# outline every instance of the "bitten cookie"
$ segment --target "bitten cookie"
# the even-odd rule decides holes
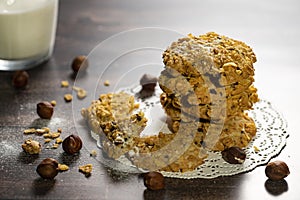
[[[96,133],[101,135],[102,131],[105,135],[101,137],[103,148],[106,152],[108,156],[116,159],[127,152],[133,147],[134,143],[134,138],[139,136],[143,130],[146,125],[147,120],[144,116],[144,112],[132,113],[137,109],[139,105],[134,103],[134,97],[126,93],[121,92],[119,93],[114,93],[104,94],[100,95],[99,100],[93,101],[89,108],[83,110],[82,113],[83,117],[87,120],[90,125],[91,129]]]

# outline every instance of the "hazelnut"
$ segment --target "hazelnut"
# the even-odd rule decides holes
[[[42,178],[47,179],[52,179],[57,175],[59,170],[58,167],[58,163],[55,159],[51,158],[46,158],[38,165],[36,170],[37,172]]]
[[[65,152],[69,154],[74,154],[79,152],[82,147],[82,141],[80,137],[76,135],[72,135],[74,134],[70,135],[66,138],[64,139],[62,143],[62,147]]]
[[[12,84],[15,88],[24,89],[28,83],[29,76],[27,72],[25,71],[17,71],[13,74],[12,83]]]
[[[143,179],[144,177],[144,184],[148,189],[153,190],[159,190],[164,189],[164,178],[162,174],[158,172],[149,172],[145,174],[144,173]]]
[[[31,154],[39,154],[41,151],[41,144],[37,141],[31,139],[27,139],[27,141],[26,139],[22,145],[22,148],[26,153]]]
[[[54,108],[52,104],[46,101],[44,101],[37,104],[37,114],[38,114],[40,118],[45,119],[50,119],[52,117],[54,110]]]
[[[265,173],[267,177],[271,180],[276,181],[281,180],[288,176],[290,173],[289,169],[286,163],[282,161],[276,161],[268,163],[265,169]]]
[[[140,80],[140,84],[142,87],[141,91],[139,93],[140,97],[143,98],[149,97],[152,96],[155,90],[155,89],[157,82],[158,79],[155,77],[151,75],[147,74],[145,74],[145,76],[144,74]]]
[[[78,56],[74,58],[71,66],[74,72],[74,73],[78,73],[80,69],[83,70],[85,70],[88,66],[88,61],[86,56],[83,55],[79,55],[81,56]]]
[[[142,90],[150,91],[154,91],[158,80],[157,77],[153,76],[149,74],[144,74],[140,80],[140,85],[142,86]]]
[[[246,154],[244,150],[238,147],[231,147],[227,149],[226,148],[223,152],[222,150],[222,158],[227,162],[231,164],[241,164],[245,161],[246,157]]]

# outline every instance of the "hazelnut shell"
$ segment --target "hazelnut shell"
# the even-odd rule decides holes
[[[46,158],[39,164],[36,170],[37,172],[42,178],[47,179],[53,179],[58,173],[58,163],[55,159],[51,158]]]
[[[16,88],[20,89],[24,89],[27,85],[28,84],[29,76],[27,72],[25,71],[17,71],[13,74],[12,81],[12,85]]]
[[[88,66],[88,61],[86,56],[82,55],[75,57],[72,62],[71,66],[74,73],[78,73],[80,69],[81,70],[86,70],[86,69]]]
[[[269,162],[266,167],[265,169],[265,173],[268,178],[273,181],[278,181],[283,179],[289,175],[290,173],[289,168],[285,162],[281,161],[276,161],[272,162]]]
[[[164,180],[164,178],[162,174],[158,172],[149,172],[143,175],[144,180],[144,184],[148,189],[153,190],[159,190],[164,189],[165,185]]]
[[[241,164],[245,161],[246,157],[246,154],[244,150],[238,147],[231,147],[221,152],[222,156],[223,159],[227,162],[231,164]]]
[[[63,140],[62,147],[65,152],[72,155],[73,154],[77,153],[81,150],[82,146],[82,141],[80,137],[76,135],[72,134],[73,135],[70,135],[66,138]]]
[[[44,101],[37,104],[37,114],[38,114],[40,118],[45,119],[51,119],[52,115],[53,115],[54,109],[53,105],[50,102]]]

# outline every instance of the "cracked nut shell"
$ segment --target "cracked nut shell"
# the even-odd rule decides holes
[[[55,159],[51,158],[46,158],[38,165],[36,170],[37,172],[42,178],[47,179],[52,179],[57,175],[59,170],[58,169],[58,163]]]
[[[27,139],[27,141],[26,139],[22,145],[22,148],[26,153],[31,154],[39,154],[41,151],[41,144],[37,141],[31,139]]]
[[[246,154],[244,150],[238,147],[231,147],[227,149],[226,148],[223,152],[222,150],[222,158],[227,162],[231,164],[241,164],[245,161],[246,157]]]
[[[162,174],[158,172],[148,172],[143,175],[144,180],[144,184],[148,189],[153,190],[159,190],[164,189],[165,184],[164,182],[164,178]]]
[[[51,119],[52,115],[53,115],[54,109],[53,105],[50,102],[44,101],[37,104],[37,114],[38,114],[40,118],[45,119]]]
[[[82,147],[82,141],[80,137],[76,135],[72,135],[74,134],[70,135],[66,138],[63,140],[62,145],[63,150],[67,153],[72,155],[73,154],[78,153]]]
[[[271,180],[276,181],[281,180],[288,176],[290,173],[289,168],[285,162],[281,161],[276,161],[272,162],[269,162],[266,167],[265,169],[265,173],[267,177]]]

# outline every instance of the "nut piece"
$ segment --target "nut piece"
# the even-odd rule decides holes
[[[69,170],[69,166],[68,166],[64,164],[58,164],[58,170],[61,171],[65,171]]]
[[[82,99],[86,97],[87,95],[87,94],[86,90],[82,89],[79,89],[77,92],[77,97],[80,99]]]
[[[160,190],[164,188],[164,178],[162,174],[158,172],[149,172],[145,174],[144,175],[144,184],[148,189],[153,190]]]
[[[16,88],[23,89],[27,86],[29,77],[28,73],[25,71],[16,71],[13,76],[12,79],[12,85]]]
[[[110,86],[110,84],[109,80],[107,80],[104,82],[104,86]]]
[[[256,153],[258,153],[260,151],[258,147],[257,146],[253,146],[255,154]]]
[[[57,149],[59,146],[59,144],[55,143],[52,145],[52,149]]]
[[[51,119],[52,116],[54,111],[54,108],[51,103],[47,102],[48,101],[44,101],[37,104],[37,114],[38,114],[40,118],[45,119]]]
[[[96,157],[97,155],[97,151],[95,150],[91,150],[90,155],[92,157]]]
[[[283,179],[289,175],[290,173],[289,169],[286,163],[282,161],[276,161],[268,163],[265,169],[265,173],[268,178],[274,181],[282,180]]]
[[[62,81],[61,82],[61,87],[69,87],[69,82],[66,80]]]
[[[22,132],[26,135],[27,135],[36,133],[36,129],[34,128],[29,128],[31,129],[27,129]]]
[[[77,97],[80,99],[82,99],[86,97],[87,95],[87,91],[82,88],[75,86],[73,86],[73,91],[74,89],[77,93]]]
[[[56,144],[60,144],[64,141],[60,138],[56,138],[55,142]]]
[[[31,139],[27,139],[27,141],[26,139],[22,145],[22,149],[27,153],[32,154],[39,154],[41,151],[41,144],[37,141]]]
[[[232,147],[228,149],[226,149],[223,151],[222,152],[222,158],[227,162],[231,164],[241,164],[245,161],[246,157],[246,154],[243,149],[242,149],[238,147]]]
[[[52,139],[54,139],[60,137],[61,133],[59,132],[54,132],[50,134]]]
[[[47,179],[53,179],[58,173],[58,163],[55,159],[51,158],[46,158],[39,164],[36,170],[37,172],[42,178]]]
[[[79,70],[82,69],[80,70],[85,70],[88,66],[88,61],[86,56],[82,55],[81,55],[79,56],[78,56],[74,58],[71,66],[74,72],[74,73],[78,73]]]
[[[92,164],[87,164],[79,167],[79,171],[83,173],[87,176],[91,176],[90,175],[92,171]]]
[[[82,141],[80,137],[76,135],[72,135],[74,134],[70,135],[66,138],[63,140],[62,145],[63,150],[67,153],[72,155],[73,154],[78,153],[82,147]]]
[[[46,138],[45,140],[44,138],[44,143],[48,143],[52,141],[51,140],[50,138]]]
[[[65,94],[64,96],[64,100],[67,102],[71,102],[73,97],[72,96],[71,94]]]
[[[53,100],[50,102],[53,107],[55,107],[57,104],[58,103],[54,100]]]

